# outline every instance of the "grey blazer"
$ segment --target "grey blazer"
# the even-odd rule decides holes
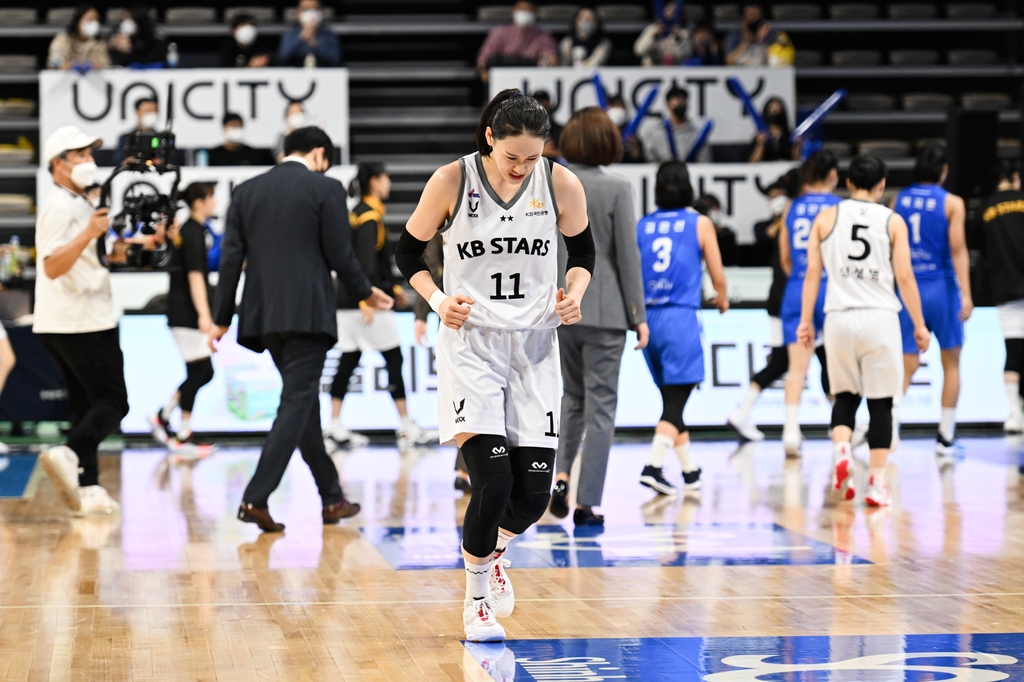
[[[585,326],[619,330],[634,329],[637,325],[646,321],[641,263],[636,233],[636,218],[631,187],[627,181],[598,167],[572,164],[568,167],[580,180],[585,190],[588,216],[597,252],[594,275],[581,304],[582,320],[577,324]],[[559,285],[564,287],[564,276],[567,257],[564,242],[560,237],[559,260]]]

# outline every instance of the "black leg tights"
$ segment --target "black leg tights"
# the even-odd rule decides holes
[[[183,412],[192,412],[198,390],[213,380],[214,370],[211,358],[186,363],[186,380],[177,388],[180,394],[179,405]]]
[[[353,373],[360,361],[361,355],[360,351],[346,352],[341,355],[337,371],[331,386],[331,397],[339,400],[343,400],[346,394]]]

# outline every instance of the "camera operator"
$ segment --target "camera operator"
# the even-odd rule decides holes
[[[108,271],[99,258],[96,242],[108,232],[108,210],[94,210],[82,193],[93,182],[97,171],[91,151],[102,143],[100,138],[88,135],[72,125],[57,129],[45,142],[42,159],[53,175],[53,183],[39,209],[36,232],[38,272],[35,288],[34,332],[52,357],[66,384],[71,414],[71,426],[65,444],[43,451],[39,460],[65,505],[78,515],[119,513],[121,507],[98,482],[97,448],[106,436],[116,431],[129,409],[124,374],[124,366]]]

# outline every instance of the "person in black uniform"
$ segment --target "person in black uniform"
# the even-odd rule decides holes
[[[174,451],[202,457],[212,454],[213,448],[208,445],[192,443],[191,415],[198,390],[213,380],[214,372],[211,357],[212,353],[206,342],[212,323],[208,283],[208,261],[205,228],[205,223],[215,212],[214,183],[195,182],[189,185],[184,192],[184,198],[190,209],[190,218],[182,225],[178,236],[173,242],[170,265],[170,286],[167,301],[168,324],[186,365],[186,378],[164,406],[149,418],[154,438]],[[173,432],[170,422],[173,411],[181,409],[179,429]]]
[[[232,22],[232,34],[224,40],[221,47],[220,58],[220,66],[224,68],[259,68],[268,66],[270,62],[270,50],[258,37],[259,33],[255,18],[248,14],[243,13],[235,16]]]
[[[274,165],[275,160],[270,150],[250,147],[244,143],[244,122],[239,114],[228,112],[223,119],[223,125],[225,144],[209,150],[209,166],[267,166]]]

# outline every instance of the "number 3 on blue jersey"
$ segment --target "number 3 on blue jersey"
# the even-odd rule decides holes
[[[662,273],[667,270],[671,262],[671,254],[673,246],[673,242],[671,238],[667,237],[658,237],[652,243],[652,250],[659,259],[652,264],[652,270],[657,273]]]

